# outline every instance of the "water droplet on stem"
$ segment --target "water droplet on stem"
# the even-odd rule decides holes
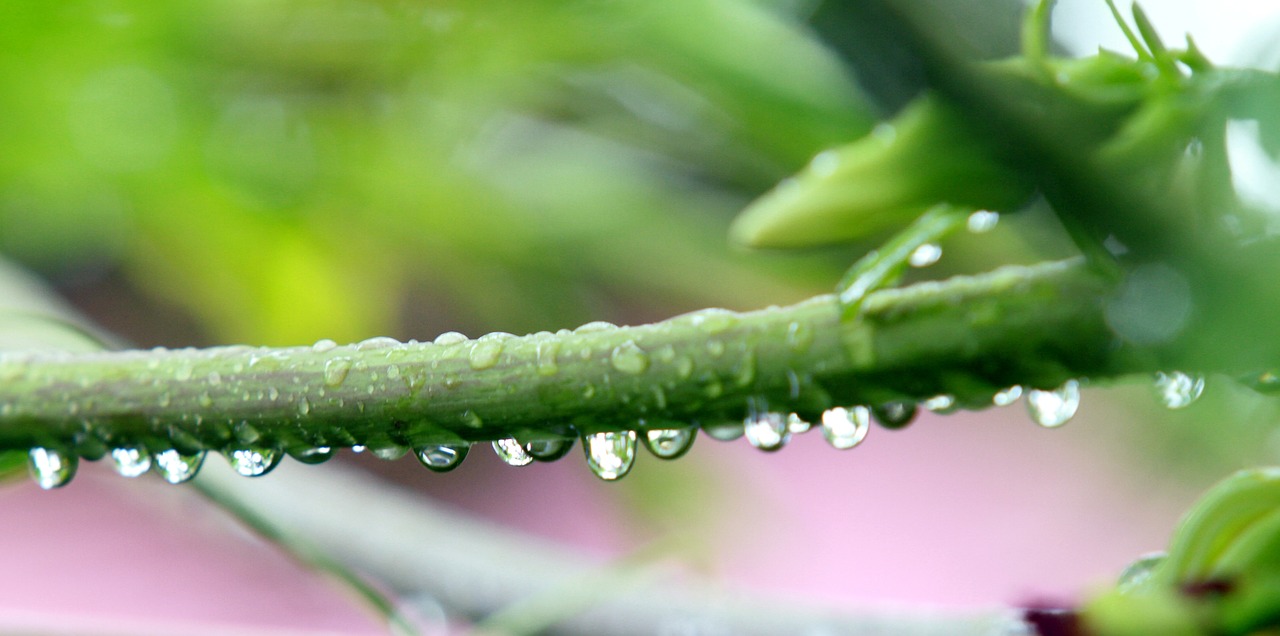
[[[588,466],[597,477],[607,481],[614,481],[626,475],[634,464],[637,441],[636,431],[629,430],[618,432],[604,432],[588,435],[583,438],[584,451]]]
[[[850,408],[836,407],[825,411],[822,415],[822,430],[825,438],[832,447],[841,450],[850,449],[860,444],[864,439],[869,431],[871,414],[868,408],[864,406],[855,406]]]
[[[696,437],[696,428],[673,428],[671,429],[656,429],[645,431],[643,439],[644,444],[651,454],[658,458],[668,460],[679,458],[689,451]]]
[[[1038,424],[1047,428],[1054,428],[1062,425],[1069,421],[1075,414],[1080,403],[1079,382],[1073,379],[1068,381],[1058,388],[1053,390],[1045,390],[1033,389],[1027,392],[1026,401],[1031,418]]]
[[[418,459],[425,467],[434,472],[442,473],[451,471],[460,466],[469,451],[470,445],[464,444],[428,445],[415,450],[415,454]]]
[[[41,447],[30,448],[28,455],[28,466],[31,477],[40,488],[47,490],[62,487],[71,481],[75,474],[78,463],[78,457],[58,450]]]

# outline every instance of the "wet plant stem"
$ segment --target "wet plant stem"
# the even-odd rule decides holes
[[[341,347],[325,340],[315,346],[284,348],[231,347],[86,353],[11,352],[0,354],[0,448],[64,447],[90,457],[94,448],[139,442],[151,449],[173,447],[185,452],[262,439],[293,447],[368,445],[374,448],[483,441],[509,437],[530,441],[604,430],[660,428],[741,417],[749,396],[765,396],[773,406],[814,416],[829,407],[953,394],[961,405],[988,403],[991,392],[1012,384],[1052,387],[1074,376],[1104,377],[1157,367],[1151,353],[1115,346],[1100,309],[1106,286],[1079,261],[1066,261],[1027,267],[1005,267],[987,274],[874,292],[855,319],[842,321],[836,298],[823,295],[792,306],[739,313],[711,309],[636,328],[592,323],[576,330],[519,337],[496,333],[473,341],[449,334],[432,343],[399,343],[383,338]]]

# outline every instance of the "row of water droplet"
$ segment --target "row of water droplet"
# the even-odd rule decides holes
[[[626,475],[634,463],[637,446],[642,443],[655,457],[672,460],[685,454],[694,442],[698,427],[596,432],[581,437],[588,467],[600,478],[610,482]],[[797,414],[770,410],[766,397],[756,396],[749,399],[744,420],[702,425],[703,432],[714,439],[728,441],[743,437],[756,449],[773,452],[785,447],[793,435],[809,432],[813,425]],[[821,415],[820,427],[827,442],[836,449],[850,449],[864,441],[873,418],[887,429],[904,428],[915,416],[919,407],[913,402],[893,402],[874,407],[859,405],[826,409]],[[115,447],[109,454],[118,474],[134,478],[152,470],[176,485],[195,477],[204,461],[207,452],[184,453],[173,448],[150,454],[142,445]],[[1025,391],[1028,412],[1035,423],[1048,428],[1062,426],[1076,414],[1080,400],[1080,382],[1073,379],[1052,390],[1033,389]],[[491,442],[500,460],[512,466],[554,461],[566,455],[574,444],[572,439],[541,440],[523,443],[511,437]],[[74,454],[42,446],[29,450],[29,469],[35,483],[48,490],[67,484],[75,474],[79,458]],[[1154,382],[1159,400],[1168,408],[1185,408],[1203,393],[1205,378],[1175,371],[1157,373]],[[222,452],[237,473],[252,477],[268,474],[285,453],[270,444],[241,444]],[[420,463],[435,472],[447,472],[459,466],[469,453],[470,443],[426,445],[413,450]],[[296,460],[306,463],[320,463],[334,456],[334,449],[327,445],[288,451]],[[942,394],[918,403],[931,412],[948,413],[959,408],[954,396]],[[990,402],[997,406],[1009,406],[1025,393],[1022,387],[1016,385],[994,394]],[[383,459],[397,459],[409,451],[404,446],[375,449],[374,453]],[[363,446],[352,447],[357,453],[365,450]]]

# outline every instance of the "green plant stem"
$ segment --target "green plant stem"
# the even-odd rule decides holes
[[[519,337],[500,334],[451,344],[370,342],[355,345],[282,348],[230,347],[75,354],[32,352],[0,355],[0,448],[142,442],[153,450],[170,444],[220,449],[228,444],[265,440],[291,446],[413,446],[516,437],[524,441],[612,429],[657,428],[742,417],[749,396],[766,396],[775,407],[813,416],[832,405],[865,404],[951,393],[963,403],[983,403],[995,390],[1015,383],[1045,387],[1082,375],[1101,377],[1158,368],[1150,353],[1114,346],[1100,309],[1106,286],[1077,261],[1006,268],[982,275],[871,293],[858,320],[842,321],[835,297],[821,296],[793,306],[742,313],[709,310],[639,327],[591,327]]]

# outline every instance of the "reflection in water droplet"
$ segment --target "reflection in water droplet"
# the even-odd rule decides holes
[[[173,449],[169,449],[155,454],[153,458],[153,467],[168,482],[172,484],[182,483],[196,476],[204,460],[206,453],[203,451],[188,455],[184,455]]]
[[[1019,385],[1014,385],[994,394],[992,398],[992,403],[996,406],[1007,406],[1015,402],[1023,394],[1023,388]]]
[[[506,438],[497,440],[492,443],[494,450],[498,457],[505,463],[512,466],[526,466],[534,461],[532,456],[528,454],[523,445],[513,438]]]
[[[812,426],[811,422],[804,420],[798,413],[790,413],[787,417],[788,432],[792,434],[802,434],[808,432]]]
[[[525,445],[525,450],[534,460],[542,462],[553,462],[565,456],[572,448],[574,441],[571,439],[561,439],[557,440],[542,440],[530,442]]]
[[[328,360],[325,365],[323,374],[325,384],[331,387],[338,387],[343,383],[347,376],[352,365],[351,358],[341,357]]]
[[[914,418],[918,410],[916,403],[904,401],[886,403],[877,407],[872,407],[872,413],[878,423],[885,429],[894,430],[906,427]]]
[[[1156,373],[1154,377],[1154,385],[1158,398],[1163,405],[1170,409],[1179,409],[1189,406],[1201,396],[1205,385],[1205,378],[1200,375],[1191,375],[1178,371]]]
[[[1142,555],[1125,567],[1118,578],[1117,587],[1120,593],[1129,593],[1144,586],[1152,577],[1156,568],[1168,555],[1162,551],[1156,551]]]
[[[631,339],[614,348],[611,354],[610,361],[613,367],[620,372],[634,375],[642,373],[647,370],[650,362],[647,354]]]
[[[588,466],[595,475],[604,480],[609,481],[617,480],[629,472],[634,462],[637,443],[636,431],[629,430],[620,432],[604,432],[588,435],[583,438],[584,451]]]
[[[1029,413],[1033,420],[1040,425],[1049,428],[1061,426],[1070,420],[1076,412],[1080,402],[1079,383],[1073,379],[1068,381],[1057,389],[1050,391],[1034,389],[1028,391],[1026,401]]]
[[[297,409],[300,415],[305,416],[309,414],[311,407],[309,400],[304,396],[298,401]]]
[[[644,445],[655,457],[668,460],[679,458],[689,451],[696,437],[696,428],[674,428],[672,429],[657,429],[646,431],[643,438]]]
[[[114,467],[117,473],[125,477],[137,477],[147,472],[151,466],[151,458],[146,449],[140,446],[124,446],[112,449],[111,456]]]
[[[382,349],[399,346],[401,343],[397,340],[390,337],[382,336],[365,339],[356,344],[356,349],[362,351]]]
[[[421,463],[430,470],[440,473],[448,472],[460,466],[468,453],[470,446],[466,444],[459,444],[455,445],[427,445],[416,450],[415,454]]]
[[[469,362],[472,369],[477,370],[483,370],[493,367],[497,362],[504,346],[501,339],[487,339],[483,338],[474,342],[471,347],[469,353]]]
[[[1251,385],[1254,390],[1266,394],[1275,394],[1280,393],[1280,372],[1272,371],[1268,371],[1260,374],[1252,380]]]
[[[28,465],[30,476],[41,489],[48,490],[64,486],[71,481],[75,474],[78,463],[78,457],[60,451],[42,447],[35,447],[28,450]]]
[[[329,460],[334,456],[335,450],[329,446],[317,446],[291,450],[289,451],[289,455],[297,461],[306,464],[319,464]]]
[[[976,234],[985,233],[996,227],[1000,219],[999,213],[985,210],[979,210],[970,214],[967,220],[967,228],[969,232]]]
[[[272,470],[278,463],[281,457],[280,450],[267,446],[256,445],[233,449],[228,452],[224,452],[232,467],[238,474],[248,477],[255,477],[264,475]]]
[[[594,321],[582,325],[573,330],[573,333],[577,334],[592,333],[616,330],[617,326],[611,323],[604,321]]]
[[[852,448],[861,443],[866,436],[870,426],[870,410],[864,406],[855,406],[850,408],[836,407],[825,411],[822,416],[822,430],[825,438],[832,447],[841,450]]]
[[[913,267],[920,268],[926,267],[935,263],[942,257],[942,249],[939,245],[932,243],[924,243],[917,247],[910,255],[907,262]]]
[[[450,345],[465,342],[469,339],[463,334],[455,331],[451,331],[440,334],[433,340],[433,344],[440,345]]]
[[[382,460],[389,461],[398,460],[409,452],[409,448],[398,444],[386,442],[378,444],[375,446],[370,446],[371,454]]]
[[[748,405],[748,414],[743,423],[743,431],[748,442],[755,448],[769,452],[778,451],[791,439],[785,414],[768,411],[767,401],[762,397],[756,397],[749,400]]]
[[[947,394],[940,394],[927,399],[921,402],[921,405],[927,410],[932,412],[946,414],[954,411],[956,405],[956,401],[954,396]]]
[[[702,425],[702,429],[705,434],[713,439],[726,442],[735,440],[743,436],[744,432],[744,427],[741,421],[720,421],[722,422],[706,423]]]
[[[312,349],[317,352],[327,352],[337,347],[337,343],[333,340],[329,339],[321,339],[312,344]]]

